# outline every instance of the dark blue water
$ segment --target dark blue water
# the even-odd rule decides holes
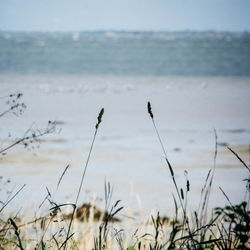
[[[189,32],[185,33],[121,33],[10,33],[2,32],[0,35],[0,73],[35,74],[63,74],[94,75],[145,76],[149,75],[156,76],[244,76],[250,77],[250,33],[193,33]]]

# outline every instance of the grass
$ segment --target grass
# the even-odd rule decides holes
[[[149,216],[149,220],[145,223],[139,224],[134,231],[122,229],[117,216],[123,208],[120,200],[111,204],[113,189],[108,181],[104,184],[105,205],[103,211],[99,210],[94,204],[85,204],[79,205],[79,198],[99,127],[104,113],[103,108],[98,115],[93,137],[87,159],[83,169],[76,197],[75,203],[57,204],[54,198],[64,176],[69,168],[68,164],[59,178],[54,195],[47,187],[47,194],[40,206],[41,208],[47,201],[51,207],[42,215],[27,222],[19,221],[19,213],[4,220],[3,212],[11,201],[21,192],[24,186],[19,189],[5,201],[0,209],[0,249],[91,249],[95,250],[108,249],[123,249],[132,250],[153,249],[157,250],[164,249],[249,249],[250,222],[249,201],[249,166],[241,159],[239,155],[230,148],[227,148],[235,155],[246,171],[246,178],[248,185],[246,192],[246,199],[240,204],[233,205],[225,191],[220,190],[229,204],[224,208],[216,207],[211,214],[207,211],[216,168],[217,148],[217,134],[215,129],[215,146],[214,163],[207,176],[201,189],[200,203],[196,211],[187,211],[188,197],[191,184],[186,173],[185,190],[176,182],[174,168],[169,161],[166,150],[157,127],[150,102],[147,103],[147,110],[152,121],[155,132],[166,161],[166,166],[171,174],[175,196],[168,198],[174,201],[175,215],[171,219],[160,216],[159,212]],[[19,143],[25,143],[32,138],[41,137],[51,132],[50,128],[54,130],[54,124],[38,134],[26,135],[1,151],[5,152]],[[2,112],[2,115],[10,112]]]

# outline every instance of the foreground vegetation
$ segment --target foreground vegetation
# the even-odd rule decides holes
[[[150,103],[146,106],[166,161],[166,166],[170,172],[175,192],[173,199],[176,214],[171,218],[161,217],[159,213],[153,214],[148,222],[137,226],[136,230],[127,231],[122,228],[117,217],[122,209],[119,200],[111,205],[111,199],[113,190],[109,182],[105,183],[105,206],[102,212],[92,204],[78,204],[86,172],[94,145],[96,136],[104,114],[104,109],[101,110],[98,116],[90,149],[85,163],[74,203],[70,204],[57,204],[54,200],[54,195],[47,189],[48,193],[41,206],[47,201],[51,206],[44,215],[27,222],[19,219],[18,213],[14,216],[4,219],[4,214],[9,204],[22,190],[24,186],[15,193],[11,193],[5,202],[1,201],[0,216],[0,249],[100,249],[125,249],[129,250],[154,249],[249,249],[250,245],[249,241],[250,225],[249,199],[250,195],[249,190],[249,166],[241,159],[239,155],[230,148],[228,148],[238,159],[246,171],[246,179],[247,183],[245,199],[241,204],[232,204],[226,193],[220,189],[229,205],[223,208],[217,207],[211,212],[207,210],[216,166],[217,150],[217,135],[215,130],[215,149],[213,166],[209,172],[202,188],[199,206],[196,211],[187,211],[188,196],[190,189],[190,182],[186,176],[185,189],[180,188],[176,180],[174,169],[168,159],[167,154],[158,131]],[[23,136],[7,147],[0,150],[0,154],[5,154],[9,149],[21,143],[26,147],[30,142],[55,131],[57,123],[49,121],[47,128],[43,130],[35,130],[31,127]],[[10,112],[21,112],[25,106],[20,100],[21,94],[9,96],[15,101],[10,108],[2,113],[0,117]],[[67,170],[67,166],[60,177],[57,184],[56,193]]]

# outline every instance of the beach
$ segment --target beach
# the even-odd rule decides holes
[[[233,149],[248,163],[249,153],[250,118],[249,114],[250,94],[250,79],[242,77],[131,77],[110,76],[28,75],[15,75],[1,74],[0,79],[0,90],[2,98],[12,93],[23,93],[22,100],[27,107],[23,114],[16,116],[10,113],[1,118],[1,138],[2,148],[8,145],[14,140],[21,137],[34,122],[39,129],[45,128],[49,120],[57,122],[57,130],[53,133],[42,137],[40,142],[35,142],[26,147],[19,145],[9,150],[6,155],[1,157],[1,174],[6,180],[10,179],[9,187],[16,189],[26,183],[25,189],[12,201],[9,208],[37,208],[47,194],[46,186],[52,193],[66,165],[70,166],[63,178],[56,196],[58,202],[73,202],[75,197],[95,129],[98,114],[101,108],[106,109],[98,132],[83,185],[83,191],[80,197],[79,203],[95,201],[100,207],[104,198],[104,180],[109,181],[114,186],[113,201],[120,199],[133,215],[147,215],[153,208],[168,216],[174,208],[172,194],[176,196],[170,173],[147,110],[147,101],[151,102],[155,120],[170,162],[173,167],[178,185],[185,187],[185,170],[190,181],[189,206],[194,209],[199,205],[200,193],[208,172],[213,167],[215,148],[215,129],[218,137],[218,151],[214,181],[209,206],[223,206],[228,202],[220,191],[219,186],[227,193],[234,204],[244,199],[247,171],[226,146]],[[6,103],[2,101],[1,110],[7,108]],[[20,202],[26,200],[25,204]]]

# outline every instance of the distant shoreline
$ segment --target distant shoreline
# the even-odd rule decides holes
[[[120,34],[135,34],[133,35],[140,34],[154,35],[157,34],[163,35],[180,34],[231,34],[250,34],[249,30],[236,31],[218,30],[177,30],[175,31],[161,30],[115,30],[111,29],[103,30],[102,29],[98,30],[74,30],[64,31],[56,30],[52,31],[46,30],[1,30],[0,28],[0,33],[53,33],[72,34],[76,33],[87,34],[105,34],[109,33]]]

